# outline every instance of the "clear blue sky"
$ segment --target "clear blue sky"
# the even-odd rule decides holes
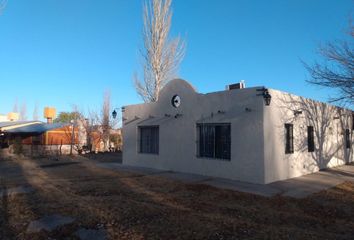
[[[113,105],[117,107],[141,102],[136,94],[132,81],[133,72],[139,69],[139,49],[142,45],[141,37],[142,23],[142,0],[74,0],[51,0],[9,0],[7,7],[0,17],[0,113],[6,113],[12,110],[14,103],[18,98],[18,104],[27,103],[27,116],[32,119],[33,107],[37,102],[40,116],[45,105],[56,106],[58,111],[70,111],[73,103],[84,109],[100,107],[104,90],[111,89]],[[174,0],[172,36],[179,34],[185,37],[188,46],[185,58],[181,66],[180,73],[181,78],[188,80],[202,93],[223,90],[225,85],[245,79],[247,86],[265,86],[320,100],[326,100],[329,92],[306,84],[307,74],[299,59],[311,62],[317,58],[316,49],[319,43],[333,40],[346,38],[350,17],[353,12],[353,0]]]

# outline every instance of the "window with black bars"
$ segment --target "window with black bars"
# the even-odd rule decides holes
[[[312,126],[308,126],[307,130],[308,134],[308,152],[314,152],[315,148],[314,135],[314,127]]]
[[[285,136],[286,140],[285,151],[286,154],[290,154],[294,153],[294,147],[293,130],[293,124],[285,124]]]
[[[197,139],[197,153],[198,157],[213,158],[218,159],[231,160],[231,125],[228,123],[204,123],[202,124],[197,124],[197,130],[198,134]]]
[[[139,127],[139,151],[140,153],[157,154],[159,153],[159,127],[157,126],[143,126]]]
[[[351,146],[350,131],[349,129],[346,129],[345,133],[345,137],[346,147],[347,148],[349,149]]]

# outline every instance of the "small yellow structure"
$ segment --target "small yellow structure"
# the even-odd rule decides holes
[[[19,119],[19,114],[15,112],[9,112],[7,117],[9,121],[18,121]]]
[[[47,123],[52,123],[53,120],[56,116],[56,109],[52,107],[45,107],[44,110],[44,118],[48,119],[47,120]]]

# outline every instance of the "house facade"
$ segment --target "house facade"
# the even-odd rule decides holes
[[[162,90],[157,102],[126,106],[123,111],[123,164],[137,166],[191,173],[263,184],[299,176],[317,171],[324,168],[337,166],[353,161],[353,111],[336,107],[275,90],[262,87],[243,88],[244,84],[232,85],[228,90],[204,94],[198,93],[187,81],[177,79],[168,83]]]
[[[73,129],[72,125],[67,125],[61,124],[65,126],[63,126],[53,129],[47,131],[37,135],[23,136],[22,139],[22,147],[24,154],[35,155],[56,154],[54,155],[71,154],[69,153],[77,154],[79,149],[85,144],[85,140],[81,138],[82,134],[77,126]]]
[[[78,121],[74,124],[70,123],[45,123],[38,121],[0,121],[0,148],[8,148],[9,152],[14,153],[22,153],[28,155],[43,155],[52,154],[50,155],[74,154],[92,152],[120,151],[122,143],[121,138],[121,129],[111,129],[109,133],[109,138],[106,144],[104,144],[102,133],[99,126],[88,127],[84,125],[86,121]]]

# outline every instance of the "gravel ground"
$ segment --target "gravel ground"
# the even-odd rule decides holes
[[[354,183],[347,182],[325,191],[314,194],[304,199],[276,196],[269,198],[201,185],[188,184],[156,176],[144,176],[128,172],[105,169],[96,167],[93,161],[116,161],[115,153],[96,156],[63,157],[56,161],[44,158],[32,159],[21,157],[8,157],[0,159],[0,191],[18,187],[30,187],[35,190],[21,194],[3,195],[0,201],[0,239],[79,239],[77,233],[80,229],[103,230],[109,239],[354,239]],[[49,232],[44,230],[36,233],[26,232],[30,223],[49,215],[60,215],[74,218],[74,222],[59,227]]]

